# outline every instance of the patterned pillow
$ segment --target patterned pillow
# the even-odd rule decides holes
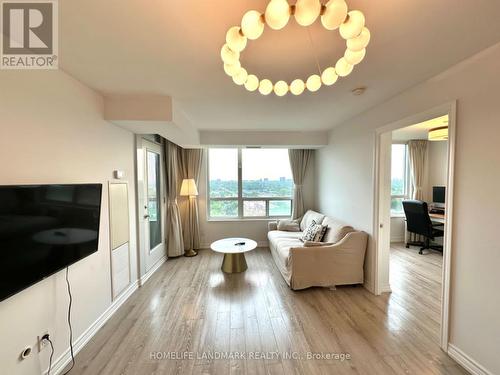
[[[326,233],[328,226],[321,225],[321,231],[319,231],[314,241],[317,242],[322,242]]]
[[[318,224],[313,220],[303,233],[303,234],[301,238],[302,241],[312,241],[317,242],[321,240],[324,235],[327,229],[320,224]]]

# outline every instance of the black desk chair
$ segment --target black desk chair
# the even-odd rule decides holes
[[[444,237],[444,230],[436,228],[443,225],[441,224],[432,222],[429,215],[427,203],[422,201],[414,200],[405,200],[402,202],[406,218],[408,231],[422,236],[425,238],[424,242],[409,242],[405,245],[408,249],[410,245],[421,246],[419,254],[423,254],[423,250],[428,249],[443,251],[443,247],[439,245],[431,245],[430,241],[438,237]]]

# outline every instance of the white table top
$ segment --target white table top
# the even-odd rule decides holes
[[[227,238],[216,241],[211,244],[211,250],[221,253],[242,253],[253,250],[257,247],[257,243],[253,240],[246,238]],[[245,242],[245,245],[234,245],[240,242]]]

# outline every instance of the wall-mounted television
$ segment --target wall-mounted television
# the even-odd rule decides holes
[[[91,254],[97,251],[98,247],[102,184],[72,184],[70,185],[42,185],[0,186],[0,301],[7,298]]]

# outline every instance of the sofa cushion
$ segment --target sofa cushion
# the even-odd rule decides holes
[[[274,243],[276,248],[279,249],[286,249],[288,250],[293,247],[303,247],[303,243],[300,239],[288,238],[279,238],[274,241]]]
[[[302,232],[295,232],[281,231],[276,230],[268,232],[268,240],[273,241],[280,238],[296,239],[298,240],[302,236]]]
[[[328,227],[322,241],[330,243],[336,243],[343,239],[347,234],[354,231],[353,227],[344,224],[330,217],[325,216],[321,224]]]
[[[311,210],[308,210],[304,215],[301,221],[300,226],[300,230],[304,231],[310,226],[313,220],[317,223],[322,223],[322,222],[324,218],[326,216],[322,214]]]

